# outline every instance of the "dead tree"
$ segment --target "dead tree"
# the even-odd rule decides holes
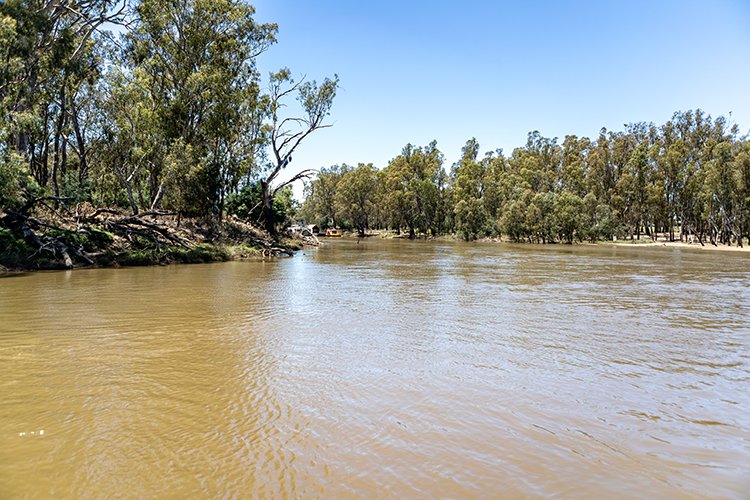
[[[272,164],[266,176],[260,181],[262,196],[262,219],[265,229],[272,235],[276,235],[276,222],[273,210],[273,202],[280,189],[298,180],[309,178],[315,171],[308,168],[279,185],[273,185],[279,174],[292,162],[292,155],[303,141],[314,131],[332,126],[331,124],[324,124],[324,120],[329,114],[338,86],[338,75],[331,79],[327,78],[319,86],[315,81],[309,82],[304,81],[294,82],[288,69],[283,69],[271,77],[269,101],[270,129],[270,147],[273,153]],[[280,118],[280,111],[286,106],[284,102],[291,94],[295,94],[305,116]]]

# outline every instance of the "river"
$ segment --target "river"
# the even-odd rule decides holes
[[[747,255],[664,249],[367,240],[340,240],[275,261],[21,274],[0,279],[0,498],[85,497],[378,497],[382,498],[563,496],[568,497],[742,497],[750,492],[750,259]]]

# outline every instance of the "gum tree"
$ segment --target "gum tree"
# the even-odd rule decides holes
[[[268,131],[271,160],[264,175],[260,181],[262,194],[262,221],[265,228],[272,236],[277,233],[273,204],[274,198],[280,190],[298,180],[308,178],[313,175],[314,169],[305,169],[285,182],[274,184],[280,173],[291,163],[293,154],[307,137],[317,130],[330,127],[325,121],[329,115],[339,84],[338,76],[327,78],[319,84],[315,81],[295,81],[287,67],[270,76],[269,93],[267,97],[269,122],[265,125]],[[302,111],[299,116],[286,116],[287,100],[294,95]]]

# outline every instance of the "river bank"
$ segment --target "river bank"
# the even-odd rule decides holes
[[[291,254],[303,247],[299,241],[281,240],[240,219],[229,217],[218,223],[197,219],[185,218],[169,212],[152,211],[134,215],[123,213],[116,210],[79,206],[74,211],[57,209],[48,206],[38,210],[0,213],[0,273],[36,270],[57,270],[78,268],[162,265],[177,263],[201,263],[252,259]]]
[[[276,240],[259,228],[233,217],[222,220],[218,230],[205,221],[187,218],[164,212],[151,212],[134,216],[111,210],[85,207],[73,217],[62,217],[50,210],[27,217],[23,225],[15,230],[7,227],[8,214],[0,214],[0,237],[0,273],[40,270],[61,270],[77,268],[117,267],[203,263],[259,259],[272,256],[291,255],[303,246],[300,240],[288,239]],[[667,248],[717,252],[750,252],[750,244],[742,247],[670,241],[666,237],[661,239],[624,240],[574,243],[573,246],[595,246],[633,248]],[[395,239],[409,239],[408,233],[397,234],[392,231],[375,230],[367,233],[364,238]],[[435,237],[422,235],[415,239],[429,240],[458,241],[463,239],[458,235],[442,235]],[[516,243],[507,238],[484,238],[477,241],[506,244]],[[343,232],[343,238],[361,239],[357,232]]]
[[[745,246],[741,247],[734,245],[730,246],[726,245],[713,245],[709,243],[702,245],[699,243],[692,243],[676,241],[630,241],[625,240],[610,243],[604,242],[596,244],[601,245],[609,245],[619,247],[658,248],[668,248],[687,249],[712,252],[736,252],[745,253],[750,252],[750,246]]]
[[[669,241],[666,236],[661,236],[655,240],[648,239],[634,240],[625,239],[612,241],[606,240],[594,242],[573,242],[570,246],[594,246],[640,248],[670,248],[724,252],[736,252],[745,253],[750,252],[750,243],[746,242],[741,247],[734,244],[730,246],[721,244],[716,245],[706,242],[702,245],[697,242],[692,243],[677,241]],[[366,233],[365,238],[400,239],[409,239],[409,234],[404,232],[398,234],[393,231],[375,230]],[[415,240],[460,241],[465,240],[459,235],[453,234],[430,236],[423,235],[417,236]],[[518,242],[505,237],[486,237],[475,241],[491,243],[520,244],[520,245],[534,243]],[[342,237],[360,239],[363,238],[355,232],[344,232]],[[559,245],[565,246],[570,244],[556,242],[545,244],[554,246]]]

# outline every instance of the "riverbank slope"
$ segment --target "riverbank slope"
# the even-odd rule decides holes
[[[275,239],[257,227],[233,217],[214,224],[205,220],[180,217],[176,214],[162,211],[148,211],[135,216],[117,210],[97,208],[84,204],[72,209],[56,207],[50,203],[41,203],[31,211],[10,211],[0,214],[0,272],[30,270],[71,269],[81,267],[107,267],[157,265],[176,263],[201,263],[293,254],[301,245],[296,241]]]

